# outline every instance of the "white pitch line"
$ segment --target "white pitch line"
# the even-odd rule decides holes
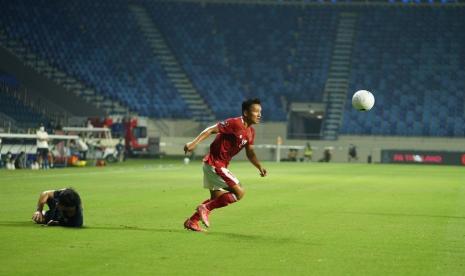
[[[30,174],[26,175],[8,176],[0,176],[2,180],[22,179],[35,178],[55,178],[61,176],[74,176],[106,174],[116,174],[132,172],[139,171],[147,171],[151,170],[156,171],[162,171],[179,170],[181,166],[160,166],[156,167],[152,166],[151,167],[147,167],[128,169],[117,169],[97,171],[75,172],[71,173],[57,174]],[[60,170],[59,168],[55,170]],[[75,168],[78,169],[80,168]]]

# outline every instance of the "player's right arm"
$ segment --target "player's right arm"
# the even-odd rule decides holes
[[[195,149],[197,145],[209,137],[213,134],[217,134],[219,131],[218,125],[216,123],[215,125],[208,127],[205,129],[193,140],[192,141],[185,144],[184,149],[185,153],[191,152]]]
[[[43,223],[44,221],[44,217],[42,213],[44,205],[46,204],[48,199],[54,197],[54,190],[48,190],[50,191],[45,191],[41,193],[38,200],[36,212],[34,212],[32,219],[34,221],[37,223]]]

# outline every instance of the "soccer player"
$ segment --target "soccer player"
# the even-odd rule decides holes
[[[79,194],[74,189],[68,188],[58,190],[51,190],[42,192],[39,197],[36,211],[33,215],[32,220],[39,224],[43,224],[49,226],[82,227],[83,223],[83,218],[81,200]],[[50,209],[44,213],[43,209],[46,203]]]
[[[245,147],[248,160],[258,169],[261,176],[266,176],[267,172],[261,165],[255,154],[253,146],[255,135],[255,131],[252,125],[259,123],[261,118],[261,104],[259,99],[250,99],[242,102],[242,116],[225,120],[207,128],[200,133],[194,140],[185,144],[184,149],[185,153],[192,152],[196,147],[200,143],[213,134],[217,134],[215,140],[211,143],[209,153],[204,157],[203,170],[204,188],[209,189],[211,198],[206,200],[196,208],[196,212],[184,222],[184,228],[194,231],[206,231],[200,227],[199,223],[200,219],[206,227],[210,226],[208,217],[210,212],[215,209],[227,206],[243,198],[245,192],[239,181],[227,168],[229,163],[232,158]]]

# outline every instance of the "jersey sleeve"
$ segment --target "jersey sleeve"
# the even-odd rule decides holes
[[[219,130],[219,133],[226,134],[234,134],[237,128],[237,121],[232,118],[219,122],[217,125]]]

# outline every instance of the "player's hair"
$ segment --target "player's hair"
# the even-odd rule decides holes
[[[79,195],[74,189],[70,188],[67,188],[62,191],[61,192],[58,197],[58,202],[62,205],[67,207],[71,207],[80,206],[81,204],[81,200]]]
[[[245,100],[242,104],[242,113],[243,115],[245,111],[248,111],[253,104],[261,104],[260,99],[256,98],[252,98],[254,99],[249,99]]]

